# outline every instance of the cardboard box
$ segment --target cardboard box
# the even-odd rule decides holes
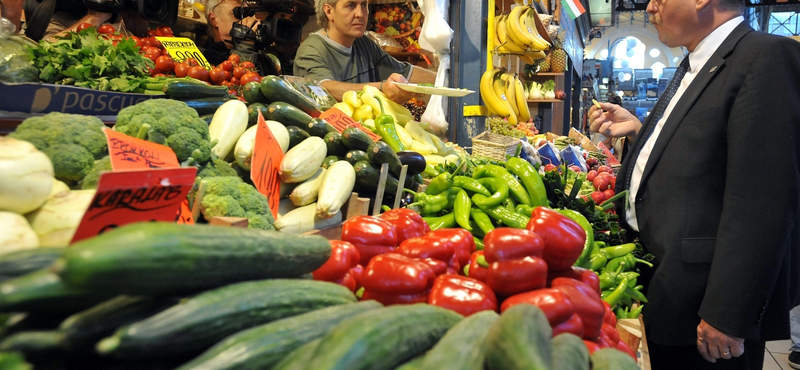
[[[19,83],[13,84],[0,82],[0,107],[1,111],[32,113],[44,113],[55,112],[102,116],[115,116],[123,108],[153,98],[165,98],[165,95],[151,95],[102,91],[73,86],[37,83]]]

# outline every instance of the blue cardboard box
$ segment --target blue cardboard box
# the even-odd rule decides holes
[[[76,86],[35,83],[6,83],[0,82],[0,111],[32,113],[44,113],[55,112],[102,116],[115,116],[123,108],[153,98],[165,98],[165,95],[151,95],[95,90]]]

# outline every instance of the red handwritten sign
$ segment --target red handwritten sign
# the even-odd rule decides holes
[[[117,132],[107,128],[104,129],[107,139],[112,168],[115,171],[134,169],[175,168],[181,167],[173,150],[166,146],[146,141]]]
[[[280,197],[280,164],[283,158],[283,153],[277,140],[267,127],[266,122],[260,112],[257,123],[256,135],[251,164],[251,178],[259,192],[267,197],[273,217],[277,219]]]
[[[348,116],[338,109],[336,108],[330,108],[321,114],[320,118],[324,119],[334,127],[340,133],[344,131],[347,127],[354,126],[365,132],[374,141],[382,140],[380,136],[367,129],[357,121]]]
[[[126,224],[143,221],[163,221],[174,222],[176,214],[194,183],[197,169],[193,167],[185,168],[141,170],[117,172],[105,172],[100,177],[96,194],[80,223],[73,238],[72,243],[97,235],[103,232]]]
[[[177,224],[182,224],[193,225],[195,224],[192,213],[192,209],[189,206],[189,200],[185,198],[182,203],[180,208],[176,214],[176,218],[175,220]]]

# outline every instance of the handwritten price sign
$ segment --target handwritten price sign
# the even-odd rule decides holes
[[[172,149],[166,146],[135,138],[112,130],[107,128],[103,128],[107,138],[112,168],[115,171],[134,169],[171,168],[176,168],[180,167],[177,158]]]
[[[270,131],[261,113],[259,112],[255,142],[251,165],[251,178],[258,191],[268,198],[269,204],[273,217],[277,219],[280,197],[280,164],[283,158],[283,153],[277,140]]]
[[[363,127],[359,122],[346,115],[340,110],[336,108],[330,108],[321,114],[320,118],[324,119],[332,125],[341,134],[347,127],[354,126],[365,132],[373,141],[377,141],[381,139],[380,136]]]
[[[188,38],[176,37],[156,37],[162,44],[164,48],[177,64],[189,58],[193,58],[202,66],[207,69],[211,69],[213,66],[208,62],[192,40]]]

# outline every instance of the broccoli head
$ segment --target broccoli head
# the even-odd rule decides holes
[[[204,218],[209,219],[216,216],[227,217],[246,217],[250,228],[274,230],[274,220],[266,197],[258,192],[254,187],[243,182],[239,177],[231,176],[223,177],[209,177],[202,180],[205,184],[205,193],[201,201],[201,210]]]
[[[215,177],[236,176],[238,175],[236,171],[231,166],[231,164],[221,159],[215,159],[204,164],[199,171],[197,176],[201,179],[208,177]]]
[[[197,132],[187,127],[180,127],[175,133],[168,137],[166,143],[176,154],[178,161],[183,162],[192,157],[196,162],[201,163],[208,161],[211,155],[211,146],[209,141],[205,139]]]
[[[92,167],[95,160],[91,153],[82,146],[75,144],[54,144],[42,150],[51,160],[53,164],[55,176],[58,180],[62,181],[71,186],[80,181],[87,175]]]
[[[240,205],[238,201],[231,196],[226,195],[220,196],[221,195],[206,194],[201,201],[203,215],[207,219],[217,216],[222,217],[245,217],[246,213]]]
[[[81,182],[81,189],[96,189],[98,185],[100,175],[106,171],[112,171],[112,168],[109,155],[95,161],[87,174]]]

